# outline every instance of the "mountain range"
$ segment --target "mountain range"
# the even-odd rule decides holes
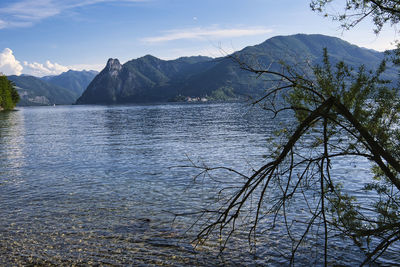
[[[258,45],[247,47],[231,55],[218,58],[198,57],[179,58],[175,60],[162,60],[150,55],[129,61],[124,64],[120,63],[118,59],[109,59],[105,67],[92,81],[77,102],[79,104],[110,104],[144,102],[163,102],[163,101],[184,99],[188,97],[207,98],[219,100],[225,100],[261,96],[268,86],[265,77],[257,78],[255,74],[242,70],[235,59],[257,68],[267,68],[271,70],[280,71],[282,66],[278,63],[282,61],[291,66],[304,67],[308,64],[317,64],[322,62],[323,48],[327,48],[332,64],[342,60],[351,66],[356,68],[362,64],[368,69],[375,69],[385,56],[383,52],[379,52],[372,50],[358,47],[338,38],[315,34],[311,35],[297,34],[297,35],[273,37]],[[398,76],[395,69],[388,69],[383,78],[395,80]]]
[[[88,85],[98,73],[97,71],[76,71],[70,70],[59,75],[40,77],[42,78],[26,75],[15,76],[15,75],[8,76],[8,79],[14,83],[21,98],[18,106],[46,105],[61,104],[71,104],[75,103],[76,99],[81,95]]]
[[[362,65],[371,70],[375,69],[385,57],[384,53],[356,46],[338,38],[315,34],[310,35],[302,34],[287,36],[278,36],[271,38],[260,44],[247,47],[230,55],[213,58],[201,56],[183,57],[173,60],[164,60],[148,55],[121,64],[118,59],[109,59],[105,67],[100,73],[93,71],[69,71],[56,76],[48,76],[40,78],[25,75],[8,77],[16,86],[21,98],[19,105],[86,104],[111,104],[151,102],[181,101],[187,99],[234,100],[255,97],[262,95],[268,87],[268,77],[258,77],[254,74],[241,69],[237,60],[260,69],[267,68],[280,72],[282,68],[281,62],[299,69],[315,64],[322,63],[323,49],[327,48],[331,63],[342,61],[355,68]],[[397,69],[389,68],[383,75],[383,79],[397,80]]]

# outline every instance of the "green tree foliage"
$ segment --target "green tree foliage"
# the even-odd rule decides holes
[[[255,242],[262,231],[258,231],[259,225],[270,217],[272,230],[279,221],[286,226],[287,235],[292,243],[288,257],[293,265],[303,242],[310,239],[323,240],[322,253],[325,265],[334,260],[329,257],[329,249],[336,242],[338,237],[353,241],[365,255],[363,264],[372,262],[400,239],[400,129],[399,125],[400,105],[398,98],[399,89],[390,87],[390,82],[380,78],[386,67],[385,60],[374,73],[361,66],[356,70],[341,62],[332,65],[325,48],[323,63],[308,70],[300,71],[290,66],[284,66],[281,72],[255,69],[241,62],[242,68],[275,81],[264,97],[254,103],[261,104],[277,118],[290,109],[298,122],[280,129],[281,141],[276,144],[267,158],[267,163],[250,175],[240,174],[245,180],[244,184],[228,198],[222,198],[221,206],[216,210],[207,210],[208,222],[198,236],[198,240],[204,240],[215,231],[226,234],[226,242],[241,224],[250,225],[249,238]],[[370,202],[358,201],[355,188],[343,188],[343,183],[352,180],[363,181],[365,174],[349,177],[336,173],[333,167],[357,159],[363,159],[369,161],[372,167],[370,179],[362,185],[365,195],[376,199]],[[309,215],[301,221],[288,215],[297,211],[292,209],[297,206],[302,202]],[[214,169],[203,168],[206,173]],[[301,200],[307,198],[306,202]]]
[[[0,107],[4,110],[11,110],[13,109],[20,99],[19,95],[14,85],[11,81],[8,80],[6,76],[0,76]]]
[[[398,86],[393,87],[393,82],[381,78],[386,68],[386,60],[375,70],[367,70],[363,65],[355,69],[342,62],[331,63],[325,48],[322,64],[301,70],[283,62],[281,71],[258,69],[238,60],[242,68],[265,78],[272,84],[264,96],[253,103],[260,104],[276,118],[290,110],[296,118],[296,123],[283,127],[277,132],[280,137],[266,157],[266,163],[248,176],[225,168],[229,172],[245,178],[242,186],[225,198],[219,197],[222,201],[217,209],[202,211],[202,216],[207,215],[207,222],[198,235],[198,239],[202,241],[216,231],[225,237],[226,243],[241,225],[249,226],[249,239],[255,242],[260,235],[280,224],[286,227],[286,236],[292,243],[288,256],[291,264],[295,264],[295,258],[306,240],[323,240],[314,242],[322,255],[325,266],[336,263],[329,250],[339,239],[352,241],[364,254],[361,265],[377,262],[386,251],[399,244],[400,239],[400,106]],[[367,16],[372,16],[378,33],[386,22],[399,23],[399,1],[375,1],[347,0],[344,13],[333,18],[343,21],[343,27],[352,27]],[[369,177],[364,174],[343,175],[334,169],[343,163],[364,159],[371,167]],[[324,12],[332,0],[315,0],[310,6],[315,10]],[[359,181],[365,200],[359,201],[360,192],[353,188],[343,186],[349,181]],[[301,214],[301,220],[289,215],[295,213],[300,202],[308,215]],[[202,168],[207,173],[220,168]],[[259,224],[267,222],[271,224],[266,227]]]
[[[212,92],[211,96],[210,97],[211,100],[224,101],[228,101],[237,99],[238,97],[236,96],[233,88],[225,86],[223,86]]]
[[[339,13],[333,12],[334,9],[330,9],[331,5],[339,1],[329,0],[312,0],[310,5],[313,10],[323,13],[324,15],[342,23],[342,27],[349,29],[355,26],[367,17],[371,17],[375,25],[374,32],[379,33],[384,25],[388,23],[394,25],[400,22],[400,2],[396,0],[346,0],[343,12]],[[344,4],[342,2],[338,4]]]

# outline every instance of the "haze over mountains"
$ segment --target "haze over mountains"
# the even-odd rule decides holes
[[[79,96],[85,91],[88,85],[99,72],[91,70],[92,71],[76,71],[70,70],[68,71],[56,76],[47,76],[40,78],[49,83],[53,84],[69,89],[74,92]]]
[[[174,100],[181,100],[187,97],[204,97],[214,100],[229,100],[260,96],[268,86],[264,78],[255,78],[255,75],[241,69],[237,62],[228,56],[217,58],[212,58],[200,56],[194,57],[184,57],[173,60],[162,60],[149,55],[121,64],[118,59],[109,59],[104,69],[98,74],[92,71],[86,72],[69,71],[58,76],[38,78],[27,76],[9,76],[14,81],[22,94],[22,105],[37,104],[70,104],[74,103],[81,104],[111,104],[149,102],[162,102]],[[247,47],[240,51],[235,52],[232,56],[255,67],[262,68],[270,67],[273,71],[281,68],[278,62],[282,60],[287,64],[294,66],[306,62],[313,64],[321,62],[323,48],[327,48],[332,63],[342,60],[351,66],[357,67],[362,64],[368,69],[375,69],[384,57],[384,53],[355,46],[338,38],[315,34],[313,35],[297,34],[297,35],[273,37],[258,45]],[[394,69],[389,69],[385,74],[384,78],[395,80],[398,72]]]
[[[71,104],[75,103],[76,99],[81,95],[88,85],[98,73],[97,71],[76,71],[70,70],[68,71],[56,76],[46,76],[41,78],[25,75],[17,76],[13,75],[7,77],[14,82],[20,95],[21,99],[18,105],[21,106],[42,105],[65,104]]]

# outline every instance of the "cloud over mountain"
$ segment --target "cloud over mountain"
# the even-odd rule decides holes
[[[51,75],[57,75],[61,73],[69,70],[70,68],[57,63],[54,63],[48,60],[44,64],[36,62],[31,63],[24,60],[23,64],[15,58],[13,51],[9,48],[5,48],[0,54],[0,72],[1,72],[7,75],[21,75],[22,73],[30,75],[39,77]]]
[[[2,72],[7,75],[20,75],[22,72],[23,68],[19,61],[17,60],[16,59],[14,55],[12,50],[8,48],[5,48],[0,54],[0,72]]]
[[[43,64],[35,62],[31,63],[24,61],[24,73],[39,77],[50,75],[55,75],[68,71],[69,67],[63,66],[57,63],[53,63],[48,60]]]

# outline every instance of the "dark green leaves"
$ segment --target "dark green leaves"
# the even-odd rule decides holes
[[[5,110],[12,110],[20,99],[17,91],[15,88],[14,84],[10,81],[8,80],[6,76],[0,76],[0,107]]]

